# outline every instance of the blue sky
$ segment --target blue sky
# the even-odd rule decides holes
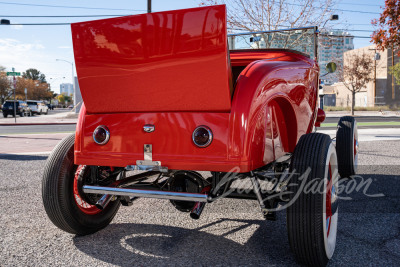
[[[4,66],[9,72],[13,66],[18,71],[22,72],[29,68],[36,68],[46,75],[47,79],[51,84],[52,90],[59,93],[59,84],[63,82],[71,83],[71,65],[65,62],[56,61],[57,58],[73,62],[72,40],[69,25],[46,26],[8,26],[0,25],[0,65]],[[35,15],[123,15],[145,13],[147,6],[147,0],[115,0],[111,1],[99,0],[74,0],[64,1],[38,0],[34,1],[24,0],[0,0],[0,19],[8,19],[13,23],[53,23],[74,22],[90,20],[97,18],[26,18],[8,17],[18,15],[22,16]],[[343,0],[336,6],[338,10],[334,13],[339,15],[339,21],[329,22],[334,29],[346,29],[355,36],[370,36],[373,29],[370,23],[373,18],[378,18],[381,11],[380,6],[384,6],[384,0],[366,0],[362,1],[350,0]],[[153,0],[153,11],[160,11],[195,7],[199,5],[200,0],[170,0],[166,1],[158,0]],[[355,38],[355,48],[371,45],[369,39]],[[24,4],[66,6],[62,7],[29,6]],[[65,8],[72,7],[89,7],[87,8]]]

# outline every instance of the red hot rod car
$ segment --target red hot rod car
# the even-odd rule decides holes
[[[82,235],[96,232],[109,224],[121,205],[130,205],[137,197],[167,199],[179,210],[190,213],[191,218],[199,219],[205,205],[223,197],[257,200],[266,219],[274,220],[277,210],[287,206],[287,224],[290,247],[299,261],[311,265],[325,265],[332,256],[335,249],[338,217],[337,198],[338,177],[351,176],[356,172],[358,141],[356,122],[350,117],[344,117],[339,122],[335,147],[329,136],[314,131],[316,126],[324,120],[325,114],[318,106],[319,70],[317,63],[317,28],[313,27],[279,31],[227,35],[225,6],[222,5],[114,18],[71,24],[76,68],[84,104],[81,110],[75,133],[58,144],[47,161],[43,179],[43,201],[48,216],[55,225],[67,232]],[[236,190],[237,181],[250,181],[253,190]],[[266,182],[274,184],[271,190],[264,190],[262,184]],[[311,190],[309,184],[317,182],[320,190]]]

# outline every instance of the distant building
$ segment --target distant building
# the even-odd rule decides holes
[[[74,79],[74,85],[75,90],[74,97],[74,105],[76,106],[75,111],[75,113],[79,113],[83,103],[83,101],[80,90],[78,79],[76,76]]]
[[[354,36],[353,36],[346,32],[340,31],[334,31],[330,32],[323,32],[319,34],[319,52],[318,61],[321,71],[321,75],[326,74],[325,65],[330,62],[335,62],[340,69],[343,64],[343,56],[345,52],[354,49],[354,43],[353,45]],[[332,84],[338,82],[339,80],[337,73],[333,73],[335,74],[330,74],[322,78],[325,84]]]
[[[278,32],[261,33],[253,35],[238,36],[234,38],[231,37],[228,41],[230,48],[243,49],[288,48],[308,54],[311,58],[315,58],[314,51],[314,31],[311,29],[307,31],[297,30],[293,30]],[[322,32],[318,34],[318,61],[321,71],[321,75],[326,74],[325,66],[330,62],[335,62],[339,70],[343,64],[343,54],[347,51],[354,49],[354,37],[347,32],[341,31],[332,31],[330,32]],[[330,74],[322,78],[325,84],[332,84],[339,81],[337,73]]]
[[[69,83],[64,83],[60,84],[60,94],[64,94],[65,95],[70,96],[74,94],[73,87],[73,85]]]
[[[400,86],[395,83],[392,84],[392,76],[388,72],[389,67],[392,65],[392,50],[376,51],[374,45],[365,47],[356,49],[344,53],[344,59],[346,62],[348,58],[355,54],[367,54],[374,60],[372,64],[374,64],[371,73],[371,77],[373,80],[366,85],[360,92],[356,93],[355,106],[360,107],[371,107],[375,106],[400,104]],[[324,102],[328,98],[335,98],[335,104],[326,104],[329,105],[333,105],[346,107],[350,107],[352,99],[351,92],[345,87],[343,83],[339,82],[329,86],[324,86],[324,95],[325,93]],[[398,56],[394,51],[393,63],[395,64],[400,61]],[[380,55],[376,55],[377,52]]]

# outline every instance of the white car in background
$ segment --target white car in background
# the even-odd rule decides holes
[[[28,100],[26,101],[28,105],[31,109],[32,110],[32,114],[40,114],[38,115],[44,114],[48,115],[48,106],[42,101],[32,100]]]

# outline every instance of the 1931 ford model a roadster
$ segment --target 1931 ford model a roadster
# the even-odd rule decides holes
[[[335,148],[329,136],[313,132],[316,126],[325,119],[324,112],[318,108],[319,67],[313,58],[317,58],[317,29],[313,27],[292,30],[233,35],[229,37],[230,51],[227,42],[225,6],[212,6],[123,17],[71,24],[77,73],[84,103],[79,116],[75,134],[61,141],[53,151],[46,164],[43,180],[43,200],[46,212],[53,223],[64,231],[81,235],[92,233],[108,226],[121,205],[131,205],[133,200],[140,197],[167,199],[180,211],[189,212],[192,218],[199,219],[205,205],[222,197],[249,199],[257,200],[266,219],[274,220],[278,207],[287,206],[287,228],[291,248],[300,262],[312,265],[325,265],[332,256],[335,249],[338,214],[336,190],[339,176],[349,176],[355,173],[357,165],[357,127],[353,117],[343,117],[339,123]],[[251,181],[252,191],[235,190],[235,182],[244,180]],[[276,179],[272,190],[264,190],[259,184]],[[211,177],[205,177],[197,171],[209,171]],[[234,49],[246,45],[253,49]]]

